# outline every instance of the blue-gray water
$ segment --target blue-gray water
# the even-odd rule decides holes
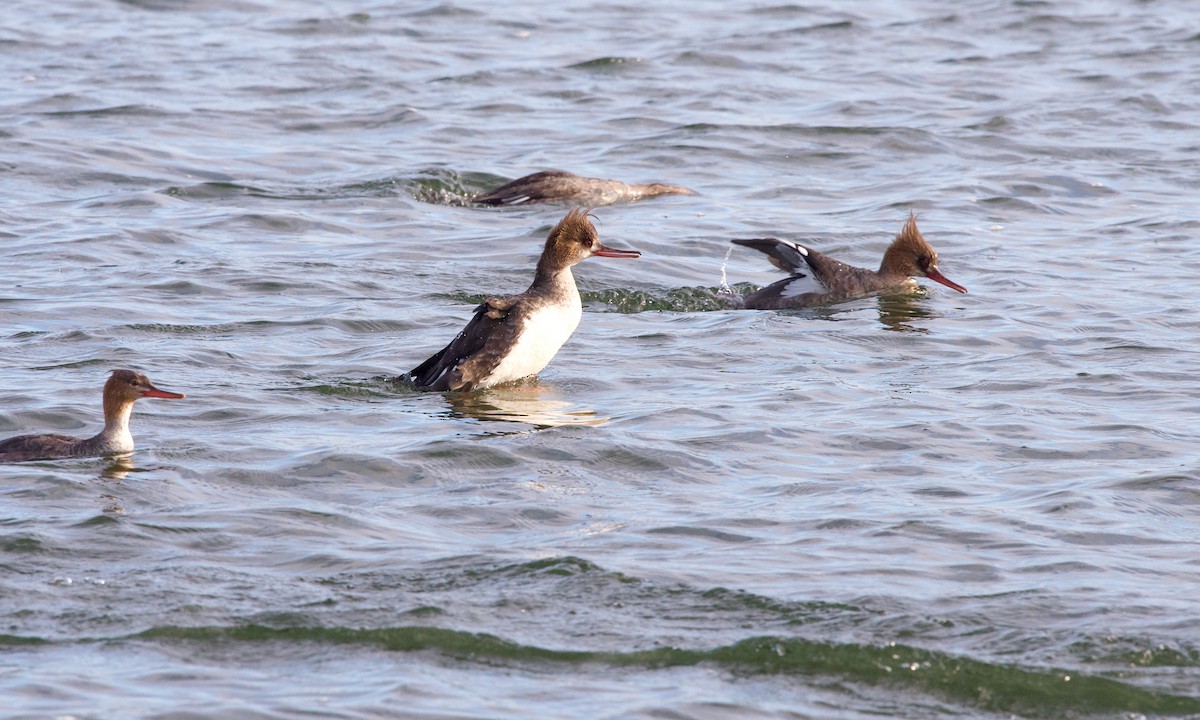
[[[78,460],[0,466],[0,716],[7,718],[1122,718],[1200,716],[1200,434],[1197,430],[1200,127],[1200,5],[1166,0],[784,3],[426,3],[254,0],[14,0],[0,25],[0,437],[38,430],[90,434],[99,426],[99,389],[108,370],[131,365],[188,400],[139,402],[132,426],[140,447],[128,461]],[[566,206],[492,210],[465,205],[469,194],[543,168],[691,186],[700,193],[596,210],[603,241],[644,251],[640,261],[592,259],[576,268],[586,307],[581,327],[537,383],[463,398],[408,393],[380,379],[411,368],[454,336],[480,296],[524,290],[546,233]],[[942,288],[795,313],[711,309],[731,238],[773,236],[805,240],[850,263],[873,266],[911,209],[965,296]],[[760,254],[738,247],[724,268],[729,282],[761,286],[779,277]]]

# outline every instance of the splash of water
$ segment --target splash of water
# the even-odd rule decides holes
[[[720,282],[719,293],[732,295],[734,292],[727,282],[727,277],[726,268],[733,250],[733,244],[728,247],[721,266],[721,278]]]

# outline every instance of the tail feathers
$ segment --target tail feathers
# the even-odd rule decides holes
[[[440,351],[412,370],[406,376],[415,387],[426,389],[439,389],[434,386],[443,379],[449,367],[442,364],[442,360],[446,355],[450,345]]]
[[[773,265],[783,271],[796,274],[801,274],[808,270],[807,249],[800,245],[773,238],[763,238],[761,239],[733,239],[732,243],[752,248],[766,254]]]

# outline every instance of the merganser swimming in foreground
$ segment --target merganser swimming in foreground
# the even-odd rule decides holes
[[[534,280],[528,290],[518,295],[490,298],[476,308],[474,316],[460,333],[442,350],[411,371],[408,378],[419,388],[437,391],[470,391],[533,376],[544,368],[577,327],[582,315],[582,303],[570,267],[592,256],[627,258],[640,257],[640,251],[609,249],[600,243],[597,232],[589,219],[587,210],[573,209],[551,230],[538,263]]]
[[[489,192],[478,195],[471,200],[476,203],[491,205],[514,205],[539,202],[567,201],[580,205],[592,206],[607,205],[619,202],[631,202],[650,197],[667,194],[695,195],[695,192],[685,187],[660,183],[640,184],[627,184],[621,181],[583,177],[559,170],[549,170],[521,177]]]
[[[962,293],[968,293],[967,289],[943,276],[939,270],[937,253],[919,232],[914,217],[911,213],[909,219],[885,253],[878,271],[854,267],[835,260],[806,246],[772,238],[731,241],[736,244],[754,248],[768,255],[772,264],[793,275],[743,297],[743,307],[750,309],[792,309],[843,301],[882,291],[910,289],[915,286],[912,276],[924,276]]]
[[[83,439],[58,434],[24,435],[0,441],[0,462],[12,462],[69,457],[103,456],[128,453],[134,450],[134,443],[129,428],[129,421],[135,401],[141,397],[172,399],[183,399],[185,394],[164,391],[155,387],[145,375],[128,369],[113,370],[103,389],[104,429],[94,437]]]

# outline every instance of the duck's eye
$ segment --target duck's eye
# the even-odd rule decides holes
[[[928,255],[922,255],[918,257],[918,264],[920,268],[924,271],[933,263],[933,259]]]

